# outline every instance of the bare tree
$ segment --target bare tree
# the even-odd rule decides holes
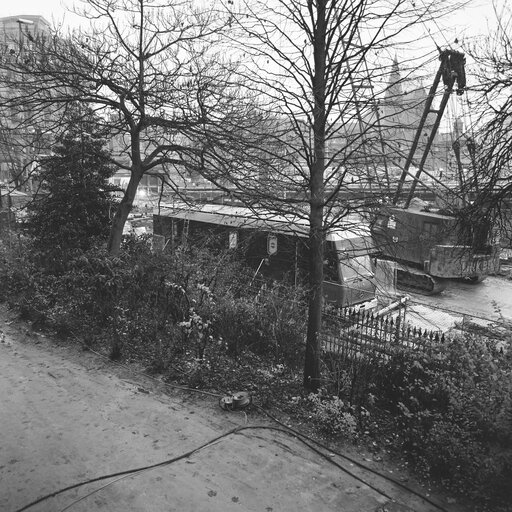
[[[477,79],[472,104],[474,126],[471,132],[465,135],[472,162],[472,173],[466,184],[465,193],[475,197],[472,207],[474,216],[487,215],[489,222],[498,224],[510,247],[512,243],[512,222],[510,201],[512,197],[512,39],[511,35],[512,21],[512,9],[505,4],[494,0],[493,4],[496,21],[496,29],[486,37],[468,46],[466,50],[474,61],[474,73]]]
[[[332,226],[355,230],[362,218],[351,214],[363,211],[379,203],[390,188],[376,186],[384,175],[387,187],[390,181],[385,169],[387,148],[382,145],[382,119],[378,101],[380,93],[384,97],[392,66],[383,65],[378,53],[387,50],[400,35],[405,42],[411,35],[411,27],[454,7],[448,3],[425,2],[419,7],[406,0],[277,0],[273,2],[250,2],[237,6],[230,2],[233,13],[233,37],[245,68],[245,76],[250,77],[253,89],[258,92],[260,111],[273,113],[265,120],[274,141],[261,148],[265,161],[270,162],[263,175],[258,165],[248,166],[229,177],[235,184],[239,196],[279,212],[291,214],[308,219],[310,256],[308,325],[304,381],[306,387],[315,391],[320,385],[320,351],[322,316],[322,290],[325,234]],[[366,190],[359,197],[354,191],[354,184],[360,189],[365,184]]]
[[[73,102],[86,102],[94,108],[114,135],[122,142],[116,164],[130,172],[130,181],[114,221],[108,249],[113,253],[118,252],[123,227],[142,176],[166,166],[196,170],[249,205],[258,205],[306,219],[309,224],[310,288],[304,385],[313,391],[320,386],[319,362],[322,320],[322,292],[325,233],[332,227],[355,228],[362,219],[351,214],[367,210],[381,201],[383,189],[375,186],[384,172],[385,183],[389,185],[381,134],[383,121],[378,103],[379,93],[384,94],[392,66],[384,67],[378,53],[385,51],[401,36],[404,45],[419,37],[409,29],[452,8],[452,1],[422,1],[420,6],[407,0],[277,0],[236,4],[231,0],[216,10],[196,11],[187,3],[162,6],[155,0],[89,0],[86,16],[96,23],[94,28],[63,38],[55,37],[34,43],[29,56],[1,62],[0,66],[10,77],[9,87],[21,91],[0,104],[27,112],[27,118],[34,123],[44,115],[47,129],[54,129],[59,112]],[[355,197],[352,184],[368,185],[363,194]]]
[[[113,161],[119,168],[129,171],[130,179],[113,221],[108,250],[115,255],[119,251],[123,228],[143,176],[152,173],[171,181],[169,168],[173,166],[175,174],[183,171],[188,164],[201,162],[199,171],[206,168],[205,152],[201,146],[201,134],[213,131],[218,138],[224,127],[232,126],[235,118],[242,128],[245,123],[251,122],[237,83],[232,80],[232,64],[218,45],[219,37],[229,22],[230,14],[197,7],[187,2],[174,2],[171,6],[155,0],[88,0],[80,13],[91,26],[66,36],[55,33],[49,37],[31,38],[30,44],[2,56],[0,67],[3,82],[0,107],[17,113],[16,130],[36,126],[40,131],[54,134],[63,128],[64,113],[76,102],[87,104],[95,111],[116,143]]]

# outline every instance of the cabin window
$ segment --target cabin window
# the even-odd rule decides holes
[[[427,234],[431,236],[436,235],[438,231],[439,226],[437,223],[429,222],[428,221],[423,223],[423,233]]]
[[[379,228],[386,228],[389,221],[389,219],[388,217],[383,215],[379,215],[376,219],[375,222],[375,226]]]
[[[334,282],[339,282],[338,263],[337,253],[330,243],[325,247],[324,262],[324,280]]]
[[[276,235],[270,234],[267,237],[267,252],[269,256],[271,256],[277,253],[278,249],[278,239]]]
[[[341,271],[343,276],[343,280],[345,281],[357,279],[367,278],[368,276],[372,276],[371,263],[370,259],[368,255],[342,259],[341,262]]]
[[[238,232],[236,231],[230,231],[229,234],[229,249],[236,249],[238,246]]]
[[[483,218],[473,224],[473,249],[476,251],[482,251],[486,249],[488,242],[489,236],[491,232],[492,227],[490,222],[487,218]]]

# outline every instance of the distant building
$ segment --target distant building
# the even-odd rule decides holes
[[[424,87],[416,81],[406,80],[402,78],[397,60],[395,59],[392,65],[389,81],[384,97],[379,106],[379,122],[385,144],[394,159],[403,163],[411,147],[423,113],[428,94]],[[420,139],[418,151],[425,145],[427,138],[430,134],[434,123],[434,116],[430,113],[425,124],[423,137]]]
[[[17,16],[13,16],[0,18],[0,44],[4,45],[3,48],[8,48],[14,54],[19,52],[20,47],[30,49],[30,43],[42,35],[46,35],[50,34],[50,24],[44,17],[36,15],[21,15]]]
[[[11,109],[7,111],[5,109],[0,112],[0,184],[10,184],[18,188],[27,189],[24,178],[31,169],[31,164],[34,160],[34,151],[40,152],[30,145],[38,128],[27,123],[30,118],[30,112]],[[48,36],[50,32],[50,25],[43,16],[20,15],[0,18],[0,55],[5,59],[19,59],[28,58],[37,38]],[[8,84],[9,76],[8,72],[3,77],[0,73],[0,95],[7,97],[15,93]]]

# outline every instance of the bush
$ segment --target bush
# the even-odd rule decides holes
[[[110,257],[101,247],[78,252],[57,269],[52,264],[48,269],[40,265],[39,252],[26,240],[0,247],[0,275],[3,279],[2,298],[16,305],[26,318],[63,336],[73,334],[83,338],[87,344],[102,344],[114,358],[143,356],[152,367],[161,371],[167,368],[174,357],[185,355],[202,360],[208,343],[235,356],[248,349],[278,361],[296,365],[302,356],[304,316],[300,305],[285,299],[294,295],[294,289],[276,285],[255,298],[255,291],[250,286],[250,274],[227,254],[213,253],[203,247],[182,248],[171,254],[153,254],[146,239],[128,238],[119,257]]]
[[[0,242],[0,300],[8,301],[39,326],[51,328],[62,336],[75,335],[91,346],[102,348],[116,358],[136,358],[157,371],[169,371],[176,365],[185,368],[184,378],[190,385],[204,385],[220,378],[228,383],[227,366],[246,372],[245,381],[260,386],[259,377],[269,379],[262,372],[254,379],[256,365],[299,367],[303,361],[305,315],[300,300],[301,292],[280,283],[257,293],[250,287],[251,279],[241,266],[225,254],[212,253],[203,247],[187,247],[170,254],[153,254],[145,239],[129,239],[119,257],[112,258],[99,247],[76,253],[58,270],[42,267],[30,241],[22,236]],[[400,348],[384,361],[370,361],[371,371],[363,372],[372,395],[364,402],[353,404],[350,397],[311,395],[305,402],[318,426],[328,434],[353,438],[358,427],[389,439],[397,449],[407,451],[418,470],[428,477],[434,477],[476,499],[492,502],[495,511],[502,502],[505,510],[512,498],[512,376],[509,359],[487,340],[473,335],[422,351]],[[346,365],[336,373],[338,382],[342,376],[346,384],[330,394],[350,392],[353,371]],[[268,370],[276,387],[281,380],[281,371]]]
[[[37,268],[33,263],[28,256],[29,242],[23,238],[13,238],[6,234],[5,238],[0,238],[0,277],[2,284],[0,288],[0,300],[9,302],[14,305],[18,296],[32,287],[34,274],[37,272]]]
[[[108,181],[115,174],[115,167],[111,164],[109,152],[105,149],[107,144],[107,137],[102,127],[101,121],[92,110],[73,106],[65,112],[68,130],[58,136],[52,147],[52,154],[42,158],[36,169],[36,179],[39,185],[38,193],[27,205],[28,216],[24,224],[25,229],[31,234],[33,244],[39,251],[33,253],[33,259],[37,255],[46,268],[52,267],[56,270],[82,251],[92,248],[99,241],[106,240],[110,230],[112,210],[117,208],[117,203],[111,194],[116,190]]]
[[[323,431],[328,435],[339,436],[350,439],[353,439],[356,435],[358,428],[357,420],[353,412],[353,408],[336,396],[326,396],[321,393],[315,394],[311,393],[307,399],[312,409],[312,418]]]
[[[259,293],[255,301],[254,292],[250,291],[244,295],[231,295],[219,297],[216,310],[214,327],[217,336],[223,339],[227,346],[229,353],[236,356],[247,348],[258,355],[271,354],[276,362],[283,362],[294,369],[303,363],[304,345],[303,339],[305,327],[305,318],[303,306],[299,301],[289,300],[294,297],[299,297],[301,292],[290,287],[279,284]]]
[[[512,500],[512,394],[512,373],[510,369],[510,361],[497,350],[495,345],[476,336],[467,336],[433,348],[430,353],[408,350],[401,351],[389,359],[380,373],[381,377],[376,386],[376,408],[391,412],[391,425],[398,447],[406,449],[417,467],[427,476],[438,479],[475,499],[500,501],[506,504]]]

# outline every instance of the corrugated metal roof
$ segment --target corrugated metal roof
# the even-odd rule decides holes
[[[307,218],[291,215],[275,214],[266,210],[253,210],[245,207],[226,205],[204,204],[193,207],[182,204],[171,205],[163,204],[159,209],[155,209],[154,215],[184,219],[236,228],[244,227],[248,229],[267,230],[306,238],[309,234],[309,226]],[[371,233],[368,225],[362,223],[361,219],[347,218],[346,223],[337,228],[329,230],[326,240],[343,242],[362,238],[371,240]]]

